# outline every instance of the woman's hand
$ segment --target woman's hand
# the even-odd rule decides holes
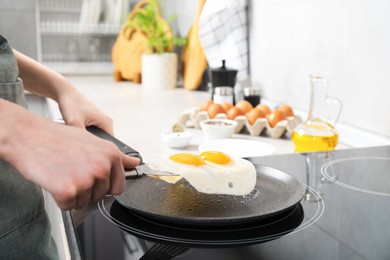
[[[113,136],[113,124],[112,119],[108,116],[99,108],[91,102],[84,96],[80,92],[73,88],[69,88],[66,92],[64,91],[57,101],[60,111],[62,115],[63,119],[67,125],[75,126],[81,128],[94,125],[102,129]]]
[[[96,137],[85,130],[77,127],[62,125],[34,115],[23,108],[9,102],[0,100],[0,117],[2,124],[0,135],[0,157],[14,167],[21,175],[50,192],[58,205],[62,209],[80,208],[90,202],[99,202],[106,194],[121,194],[125,188],[124,168],[133,168],[139,164],[139,159],[126,156],[115,145],[108,141]]]

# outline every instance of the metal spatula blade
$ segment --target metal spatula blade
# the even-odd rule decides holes
[[[142,175],[155,176],[180,176],[169,172],[164,171],[160,171],[150,168],[147,164],[143,164],[141,165],[140,165],[131,170],[125,172],[126,179],[127,178],[136,178],[144,176]]]

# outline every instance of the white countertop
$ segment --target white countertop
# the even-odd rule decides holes
[[[183,151],[198,152],[198,145],[206,140],[200,129],[189,128],[188,130],[194,133],[190,146],[184,149],[170,149],[161,139],[161,134],[170,130],[172,126],[178,119],[182,112],[195,107],[199,107],[203,101],[210,99],[210,94],[206,92],[196,91],[191,91],[180,88],[169,90],[150,90],[142,88],[142,86],[131,82],[114,82],[111,77],[70,77],[69,79],[78,89],[112,118],[114,122],[114,129],[116,137],[133,148],[139,151],[145,161],[155,160],[167,155]],[[267,137],[253,137],[248,135],[236,134],[233,138],[241,138],[257,140],[274,145],[278,154],[285,153],[291,153],[295,150],[292,143],[288,138],[280,139],[275,139]],[[54,117],[59,118],[59,114]]]
[[[188,130],[193,132],[193,137],[189,146],[184,149],[170,149],[161,139],[161,134],[170,130],[173,124],[178,121],[179,117],[184,111],[195,107],[199,107],[203,101],[210,99],[210,94],[206,92],[196,91],[191,91],[180,88],[169,90],[149,90],[142,87],[141,85],[130,82],[116,82],[110,77],[98,77],[70,77],[69,79],[78,89],[112,118],[114,122],[114,129],[116,137],[138,151],[143,157],[145,161],[157,160],[173,153],[177,153],[183,151],[198,152],[198,145],[205,141],[205,137],[200,129],[189,128]],[[256,140],[273,145],[276,149],[276,154],[290,153],[294,153],[294,145],[288,137],[277,139],[261,136],[255,137],[244,134],[235,134],[232,138],[240,138]],[[345,148],[349,146],[339,144],[337,149]],[[60,118],[59,112],[53,117],[56,119]]]

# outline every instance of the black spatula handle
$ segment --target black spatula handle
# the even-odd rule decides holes
[[[112,142],[124,153],[132,157],[135,157],[140,158],[142,164],[143,161],[141,156],[138,151],[137,151],[124,143],[106,132],[99,128],[95,126],[89,126],[85,129],[96,136],[101,138]]]

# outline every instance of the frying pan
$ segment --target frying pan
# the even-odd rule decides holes
[[[173,223],[203,226],[221,226],[254,222],[278,215],[294,207],[300,202],[304,195],[305,191],[305,187],[294,178],[286,173],[270,167],[255,164],[257,175],[257,180],[254,190],[249,194],[245,196],[217,195],[198,193],[184,178],[174,184],[168,183],[160,179],[143,176],[139,178],[126,181],[126,188],[125,192],[118,196],[114,196],[115,200],[121,205],[129,210],[152,219]],[[138,152],[111,136],[96,127],[87,129],[92,133],[103,138],[113,141],[118,147],[126,153],[141,158]]]
[[[295,206],[304,196],[305,188],[297,181],[287,174],[278,170],[260,165],[256,166],[257,176],[257,180],[255,188],[251,193],[245,196],[236,196],[205,194],[197,192],[184,178],[173,185],[162,180],[145,176],[137,179],[126,181],[126,191],[120,195],[115,197],[116,201],[125,207],[142,215],[160,220],[182,224],[199,225],[220,225],[239,224],[257,221],[279,214]]]
[[[148,218],[133,211],[128,210],[115,201],[110,205],[102,203],[99,208],[102,214],[109,220],[123,230],[140,238],[155,242],[160,243],[192,248],[196,247],[207,248],[218,248],[249,245],[267,242],[283,236],[293,231],[302,223],[304,215],[302,205],[298,203],[290,209],[281,213],[275,218],[268,218],[259,222],[235,225],[221,226],[198,226],[165,222],[159,220]]]

